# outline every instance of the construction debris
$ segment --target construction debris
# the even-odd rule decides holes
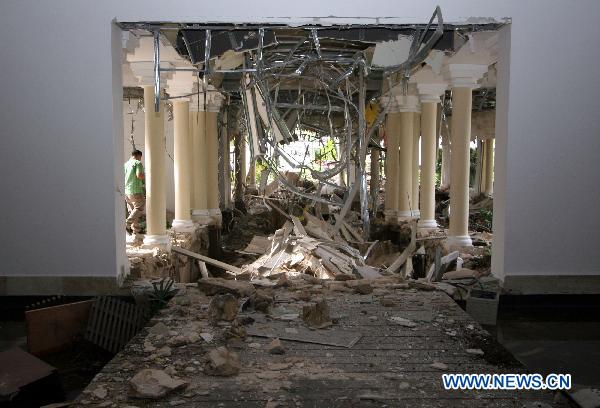
[[[198,288],[207,295],[212,296],[212,295],[229,293],[234,295],[237,297],[249,297],[255,290],[253,285],[247,282],[234,280],[229,280],[221,278],[208,278],[198,280]]]
[[[235,296],[229,293],[215,295],[209,305],[209,319],[213,322],[217,322],[222,320],[227,321],[232,321],[236,318],[238,311],[239,307],[238,300]]]
[[[285,349],[282,344],[279,338],[275,338],[269,344],[267,348],[268,352],[271,354],[285,354]]]
[[[183,380],[169,376],[165,371],[154,369],[145,369],[138,372],[129,382],[129,396],[133,398],[140,398],[157,399],[162,397],[175,390],[185,387],[188,383]]]
[[[229,376],[236,375],[240,370],[241,366],[238,354],[222,346],[212,350],[208,354],[209,363],[208,361],[207,373],[218,376]]]
[[[309,328],[321,329],[332,325],[332,323],[329,312],[329,308],[325,300],[326,299],[319,299],[315,304],[303,306],[302,313],[302,318]]]

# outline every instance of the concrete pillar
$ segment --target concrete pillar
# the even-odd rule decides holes
[[[494,139],[486,139],[484,142],[484,172],[483,193],[487,195],[493,195],[493,184],[494,162]]]
[[[222,102],[224,98],[218,93],[213,91],[207,95],[206,118],[205,122],[206,146],[206,161],[207,199],[208,210],[212,221],[220,225],[222,220],[222,216],[219,206],[219,197],[218,174],[219,169],[218,162],[219,155],[218,134],[219,135],[217,118]]]
[[[437,228],[437,224],[435,220],[435,187],[436,161],[438,145],[437,129],[438,107],[440,100],[440,96],[445,92],[446,84],[441,83],[429,84],[423,84],[419,83],[417,86],[420,95],[421,107],[421,177],[420,219],[418,223],[419,228],[424,229],[432,229]]]
[[[369,189],[370,187],[371,204],[374,215],[377,210],[380,184],[380,153],[379,149],[373,147],[371,150],[370,180]],[[380,134],[379,131],[382,129],[378,129],[377,137],[378,139]]]
[[[386,152],[385,163],[385,172],[386,176],[385,191],[385,218],[387,222],[396,222],[397,218],[398,198],[399,155],[400,112],[389,111],[386,118],[385,139]]]
[[[452,91],[451,143],[452,147],[451,175],[452,181],[450,188],[450,222],[448,242],[451,246],[471,246],[472,242],[468,230],[469,206],[469,180],[470,158],[471,121],[472,99],[472,89],[477,87],[477,81],[487,70],[487,65],[452,64],[447,67]]]
[[[473,187],[473,192],[475,197],[479,196],[483,192],[485,180],[484,179],[484,167],[483,163],[484,159],[483,157],[484,153],[484,141],[477,137],[476,142],[476,150],[477,158],[475,171],[475,175]]]
[[[197,103],[191,102],[191,139],[192,163],[192,174],[193,194],[191,202],[192,212],[192,219],[201,224],[208,224],[210,220],[207,202],[207,185],[206,162],[207,151],[206,146],[205,127],[205,121],[206,117],[204,111],[198,110]]]
[[[155,113],[155,99],[154,86],[146,85],[144,89],[145,121],[145,171],[146,177],[145,181],[146,187],[146,235],[144,239],[144,245],[168,245],[168,237],[166,233],[166,202],[165,147],[164,126],[164,105],[161,101],[160,111]]]
[[[247,153],[247,154],[249,158],[248,175],[247,174],[248,182],[248,188],[254,190],[256,190],[257,186],[256,185],[256,159],[252,156],[250,152]]]
[[[448,189],[451,184],[450,166],[451,160],[451,153],[449,125],[444,119],[441,124],[441,128],[440,132],[441,136],[441,148],[442,146],[441,161],[440,188],[444,190]]]
[[[189,113],[189,100],[184,100],[180,99],[173,102],[174,137],[174,173],[175,195],[175,218],[172,223],[173,229],[180,231],[192,230],[193,224],[191,220],[191,197],[190,193],[191,167],[190,159],[191,157],[189,128],[190,124]]]
[[[418,111],[414,113],[413,136],[413,144],[412,167],[412,200],[411,204],[414,217],[420,217],[420,196],[419,192],[420,188],[419,181],[420,145],[421,125],[421,115]]]

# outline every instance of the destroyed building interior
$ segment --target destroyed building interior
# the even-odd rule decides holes
[[[559,258],[542,249],[547,227],[515,233],[518,221],[536,212],[511,197],[531,193],[525,178],[539,179],[540,166],[520,175],[526,165],[515,140],[527,139],[510,121],[527,120],[510,110],[519,103],[512,87],[523,82],[510,47],[517,49],[513,17],[457,18],[451,4],[441,6],[427,4],[412,18],[232,18],[140,17],[130,11],[110,21],[112,76],[111,142],[96,151],[91,141],[76,164],[85,172],[86,154],[111,156],[103,176],[114,174],[114,197],[105,203],[115,222],[106,219],[103,232],[64,228],[74,252],[88,257],[89,273],[50,259],[44,250],[37,260],[10,263],[14,272],[30,262],[46,263],[49,273],[0,273],[0,407],[140,407],[144,406],[229,407],[473,407],[600,407],[600,324],[598,320],[598,271],[589,273],[584,253],[591,245],[584,237],[580,253],[569,252],[577,281],[567,282],[561,257],[555,272],[546,265]],[[528,390],[506,388],[450,389],[440,379],[447,373],[511,374],[568,373],[568,387]],[[102,225],[100,214],[85,213],[86,198],[70,197],[64,210],[86,215],[73,223]],[[133,173],[144,192],[131,195],[127,166],[139,162]],[[527,260],[515,268],[517,256],[530,247]],[[143,204],[140,218],[132,197],[140,195]],[[51,241],[39,222],[33,230]],[[112,237],[106,252],[99,235]],[[549,237],[549,245],[560,246],[561,239]],[[86,239],[99,242],[97,248],[85,246]],[[568,70],[566,61],[555,68]]]

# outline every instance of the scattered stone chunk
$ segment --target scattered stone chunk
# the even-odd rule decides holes
[[[289,285],[289,280],[287,276],[287,274],[283,273],[279,278],[275,286],[273,287],[277,288],[284,287],[288,287]]]
[[[435,362],[431,364],[430,363],[430,367],[443,371],[448,369],[448,367],[446,364],[439,362]]]
[[[329,308],[325,300],[326,299],[321,299],[315,303],[316,304],[303,306],[302,315],[303,320],[309,327],[318,329],[327,327],[332,325],[332,323],[329,312]]]
[[[212,350],[208,353],[209,364],[207,372],[210,374],[218,376],[231,376],[239,373],[241,367],[238,354],[229,350],[225,347],[219,347]]]
[[[394,307],[396,304],[394,300],[388,298],[384,298],[380,300],[380,304],[385,307]]]
[[[101,400],[105,399],[108,395],[108,390],[102,385],[100,385],[92,391],[92,395],[97,399],[101,399]]]
[[[149,329],[149,333],[155,335],[163,335],[167,334],[170,330],[168,326],[166,326],[163,322],[159,322]]]
[[[208,311],[209,319],[213,322],[217,322],[221,320],[229,321],[233,321],[236,317],[238,312],[239,307],[237,298],[229,293],[217,295],[211,300]]]
[[[368,280],[364,279],[359,279],[361,280],[354,280],[346,281],[346,286],[347,286],[355,291],[353,292],[364,295],[369,294],[373,292],[373,288]]]
[[[356,279],[355,276],[347,274],[339,274],[334,277],[335,281],[345,281],[352,280]]]
[[[466,349],[466,352],[469,354],[481,356],[485,354],[484,353],[481,349]]]
[[[261,290],[257,290],[252,294],[250,298],[250,302],[252,306],[255,310],[260,311],[264,313],[269,313],[271,305],[273,304],[273,299],[272,295],[271,295],[266,292]]]
[[[389,318],[389,321],[400,325],[406,327],[412,328],[417,326],[417,324],[409,319],[403,318],[399,316],[393,316]]]
[[[463,268],[463,269],[455,271],[445,272],[442,278],[442,279],[446,280],[459,279],[473,278],[477,278],[480,276],[480,272],[474,270]]]
[[[268,352],[271,354],[284,354],[285,352],[286,351],[279,338],[274,338],[271,342],[267,347]]]
[[[212,295],[229,293],[239,297],[249,297],[255,290],[253,285],[248,282],[233,280],[228,280],[221,278],[203,278],[198,281],[198,288],[207,295],[212,296]]]
[[[170,376],[161,370],[153,369],[145,369],[138,372],[129,382],[129,396],[135,398],[142,398],[157,399],[162,397],[175,390],[185,387],[187,382]]]

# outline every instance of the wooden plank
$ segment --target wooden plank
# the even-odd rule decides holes
[[[29,311],[25,312],[28,350],[31,354],[38,355],[59,351],[66,348],[73,343],[75,338],[85,333],[94,299],[83,301]]]
[[[297,333],[290,333],[285,330],[288,326],[288,322],[280,322],[274,321],[267,324],[262,324],[256,323],[247,327],[246,331],[249,336],[273,338],[298,342],[313,343],[325,345],[329,345],[340,346],[349,348],[353,346],[360,340],[362,336],[360,332],[335,329],[323,330],[312,330],[303,326],[294,327]]]
[[[412,256],[416,250],[416,224],[411,222],[411,240],[409,244],[396,260],[387,268],[387,272],[394,273],[400,269],[404,265],[408,258]]]
[[[199,268],[202,278],[208,278],[209,276],[209,275],[205,262],[201,261],[202,260],[197,260]]]
[[[236,267],[203,255],[181,248],[182,247],[172,246],[172,251],[186,255],[193,258],[198,259],[206,263],[216,266],[220,268],[237,274],[241,274],[242,270]]]

